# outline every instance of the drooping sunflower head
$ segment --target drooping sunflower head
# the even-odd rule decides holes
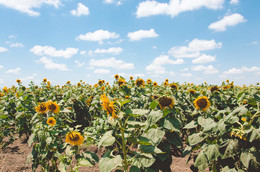
[[[22,80],[18,79],[15,81],[19,84],[22,82],[20,81]]]
[[[47,106],[45,102],[41,102],[38,106],[35,107],[36,112],[41,113],[39,114],[43,114],[47,112]]]
[[[82,136],[80,132],[74,131],[69,131],[71,132],[67,133],[66,137],[66,141],[65,139],[66,143],[67,143],[73,146],[78,145],[82,145],[84,141],[84,137]]]
[[[52,117],[49,117],[47,120],[47,124],[51,126],[54,126],[56,124],[56,120]]]
[[[114,77],[116,80],[119,79],[119,75],[117,73]]]
[[[130,80],[133,80],[133,78],[134,77],[130,76]]]
[[[112,114],[112,118],[116,119],[117,118],[119,117],[115,114],[116,110],[115,112],[115,106],[113,101],[109,103],[105,110],[107,111],[107,116],[109,116],[109,114]]]
[[[159,100],[159,105],[161,109],[165,109],[163,108],[168,107],[173,108],[174,104],[174,99],[169,97],[163,96],[164,97],[160,97]]]
[[[197,109],[201,109],[199,110],[206,111],[210,106],[210,102],[206,96],[202,96],[204,97],[197,97],[199,98],[195,99],[194,104],[196,108]]]
[[[176,89],[177,91],[178,87],[177,84],[173,83],[169,85],[171,86],[170,87],[175,90]]]
[[[43,81],[45,84],[47,82],[47,78],[44,78]]]
[[[213,86],[209,88],[212,93],[219,90],[219,87],[217,86]]]
[[[60,107],[59,109],[59,105],[55,102],[49,101],[46,103],[47,109],[48,110],[51,112],[55,113],[59,113]]]
[[[195,93],[195,90],[193,89],[189,89],[188,92],[192,95],[196,94]]]
[[[147,79],[147,84],[153,83],[152,82],[152,80],[151,79]]]
[[[121,86],[125,84],[126,82],[124,78],[119,78],[118,81],[118,85]]]
[[[135,85],[139,87],[144,85],[145,83],[146,82],[142,79],[138,78],[137,80],[136,78]]]
[[[158,86],[157,82],[153,82],[153,86],[157,87]]]

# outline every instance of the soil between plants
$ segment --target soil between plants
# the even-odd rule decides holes
[[[24,143],[22,139],[18,138],[11,144],[6,148],[3,150],[0,149],[0,172],[32,172],[31,168],[31,164],[27,164],[27,157],[31,152],[31,148],[29,148],[27,143]],[[178,157],[172,156],[172,160],[171,169],[172,172],[193,172],[190,168],[192,164],[192,159],[187,165],[186,162],[189,156],[183,157]],[[82,167],[78,170],[81,172],[99,172],[98,164],[93,167]],[[88,150],[91,151],[95,152],[96,151],[94,145],[93,147],[89,147]],[[98,155],[101,156],[101,152],[97,152]],[[40,172],[39,168],[35,171]],[[205,170],[208,171],[208,169]]]

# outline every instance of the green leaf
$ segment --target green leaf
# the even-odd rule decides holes
[[[150,126],[154,125],[157,121],[161,119],[163,115],[162,111],[155,111],[153,110],[149,113],[148,118],[148,123]]]
[[[112,145],[115,141],[115,137],[113,136],[112,135],[113,131],[111,130],[109,131],[107,131],[100,140],[98,146],[98,147],[102,146],[106,146],[104,147]]]
[[[251,158],[252,154],[248,152],[243,151],[241,154],[240,159],[243,164],[246,168],[249,168],[250,161],[252,158],[252,156]]]
[[[131,100],[127,99],[123,101],[119,101],[120,105],[122,106],[127,103],[131,102]]]
[[[182,140],[178,134],[174,132],[170,132],[172,133],[166,133],[166,137],[168,142],[169,142],[173,145],[178,146],[182,146]]]
[[[127,124],[133,126],[135,128],[139,127],[137,128],[139,128],[143,126],[148,125],[146,123],[137,121],[127,121]]]
[[[229,115],[228,115],[224,118],[224,122],[229,124],[233,124],[239,121],[239,118],[237,116],[233,116],[231,112]]]
[[[76,159],[78,160],[78,164],[82,166],[92,167],[94,165],[90,164],[92,163],[87,160],[83,158],[79,158],[81,159]]]
[[[200,171],[204,171],[204,169],[208,167],[208,161],[206,156],[203,152],[202,150],[198,155],[195,161],[194,166],[196,166]]]
[[[141,145],[140,148],[143,153],[157,153],[155,154],[163,153],[160,149],[155,146],[151,145]]]
[[[135,166],[131,166],[130,171],[128,172],[141,172],[141,169]]]
[[[249,142],[257,141],[258,140],[259,142],[260,138],[260,129],[259,128],[257,129],[253,129],[252,133],[250,137]]]
[[[213,121],[210,122],[206,125],[203,127],[203,131],[205,132],[209,132],[216,131],[217,127],[217,123]]]
[[[100,172],[110,172],[114,169],[121,165],[122,163],[122,159],[120,155],[118,155],[112,158],[107,157],[103,158],[100,159],[99,164],[99,168]]]
[[[138,168],[145,167],[149,167],[155,162],[155,158],[150,154],[142,153],[138,156],[137,157],[134,162],[133,165],[137,166]]]
[[[28,140],[28,142],[29,148],[31,146],[34,141],[35,134],[33,134],[35,133],[31,134]]]
[[[153,145],[157,146],[161,141],[163,137],[165,134],[165,132],[161,130],[153,128],[149,130],[148,131],[148,132],[143,134],[143,137],[145,137],[149,139]]]
[[[193,146],[203,141],[204,139],[201,135],[201,131],[200,133],[196,133],[189,136],[188,139],[190,145]]]
[[[48,137],[46,140],[47,145],[49,145],[51,143],[52,139],[51,137]]]
[[[236,139],[234,140],[230,140],[227,147],[226,148],[224,155],[225,158],[228,158],[233,156],[238,150],[238,140]]]
[[[155,109],[157,106],[158,104],[159,103],[154,100],[153,103],[152,101],[150,105],[151,109]]]
[[[191,121],[191,122],[185,125],[184,128],[185,129],[189,129],[196,128],[198,125],[196,121]]]
[[[210,163],[211,162],[215,160],[217,160],[220,155],[219,151],[218,146],[214,144],[215,145],[210,145],[206,148],[205,153]]]
[[[222,172],[236,172],[238,171],[234,168],[231,169],[227,166],[220,171]]]
[[[248,111],[248,110],[245,106],[242,106],[238,107],[230,113],[233,115],[238,114],[238,116],[242,116],[246,114]]]
[[[179,131],[180,129],[180,122],[174,117],[166,117],[165,119],[164,117],[163,124],[162,126],[167,129],[170,130]]]
[[[219,121],[218,125],[218,129],[223,135],[226,131],[226,126],[224,122],[224,120],[220,120],[222,121]]]
[[[199,118],[198,116],[198,124],[202,126],[203,127],[207,126],[208,124],[214,122],[214,120],[210,118],[207,118],[207,119],[200,116]]]
[[[149,112],[149,110],[141,109],[132,109],[132,114],[135,115],[143,116],[148,114]]]

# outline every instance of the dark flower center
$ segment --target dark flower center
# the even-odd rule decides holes
[[[47,107],[52,111],[54,111],[56,108],[56,106],[52,103]]]
[[[202,98],[197,101],[197,105],[201,108],[205,108],[207,105],[207,100],[204,98]]]
[[[160,105],[163,106],[168,106],[172,104],[172,99],[170,98],[165,97],[161,97],[159,100]]]

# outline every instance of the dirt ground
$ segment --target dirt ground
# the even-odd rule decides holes
[[[0,150],[0,172],[32,172],[30,164],[29,163],[28,165],[26,160],[28,155],[30,154],[31,150],[28,146],[27,143],[23,143],[21,139],[16,139],[13,144],[9,145],[5,150]],[[174,157],[173,155],[172,159],[173,157],[171,168],[172,172],[193,172],[190,168],[191,164],[192,166],[192,161],[190,161],[186,166],[186,161],[188,157],[183,157],[185,158],[179,157]],[[96,166],[92,167],[84,167],[80,168],[80,172],[99,172],[97,164]],[[40,169],[36,171],[40,171]]]

